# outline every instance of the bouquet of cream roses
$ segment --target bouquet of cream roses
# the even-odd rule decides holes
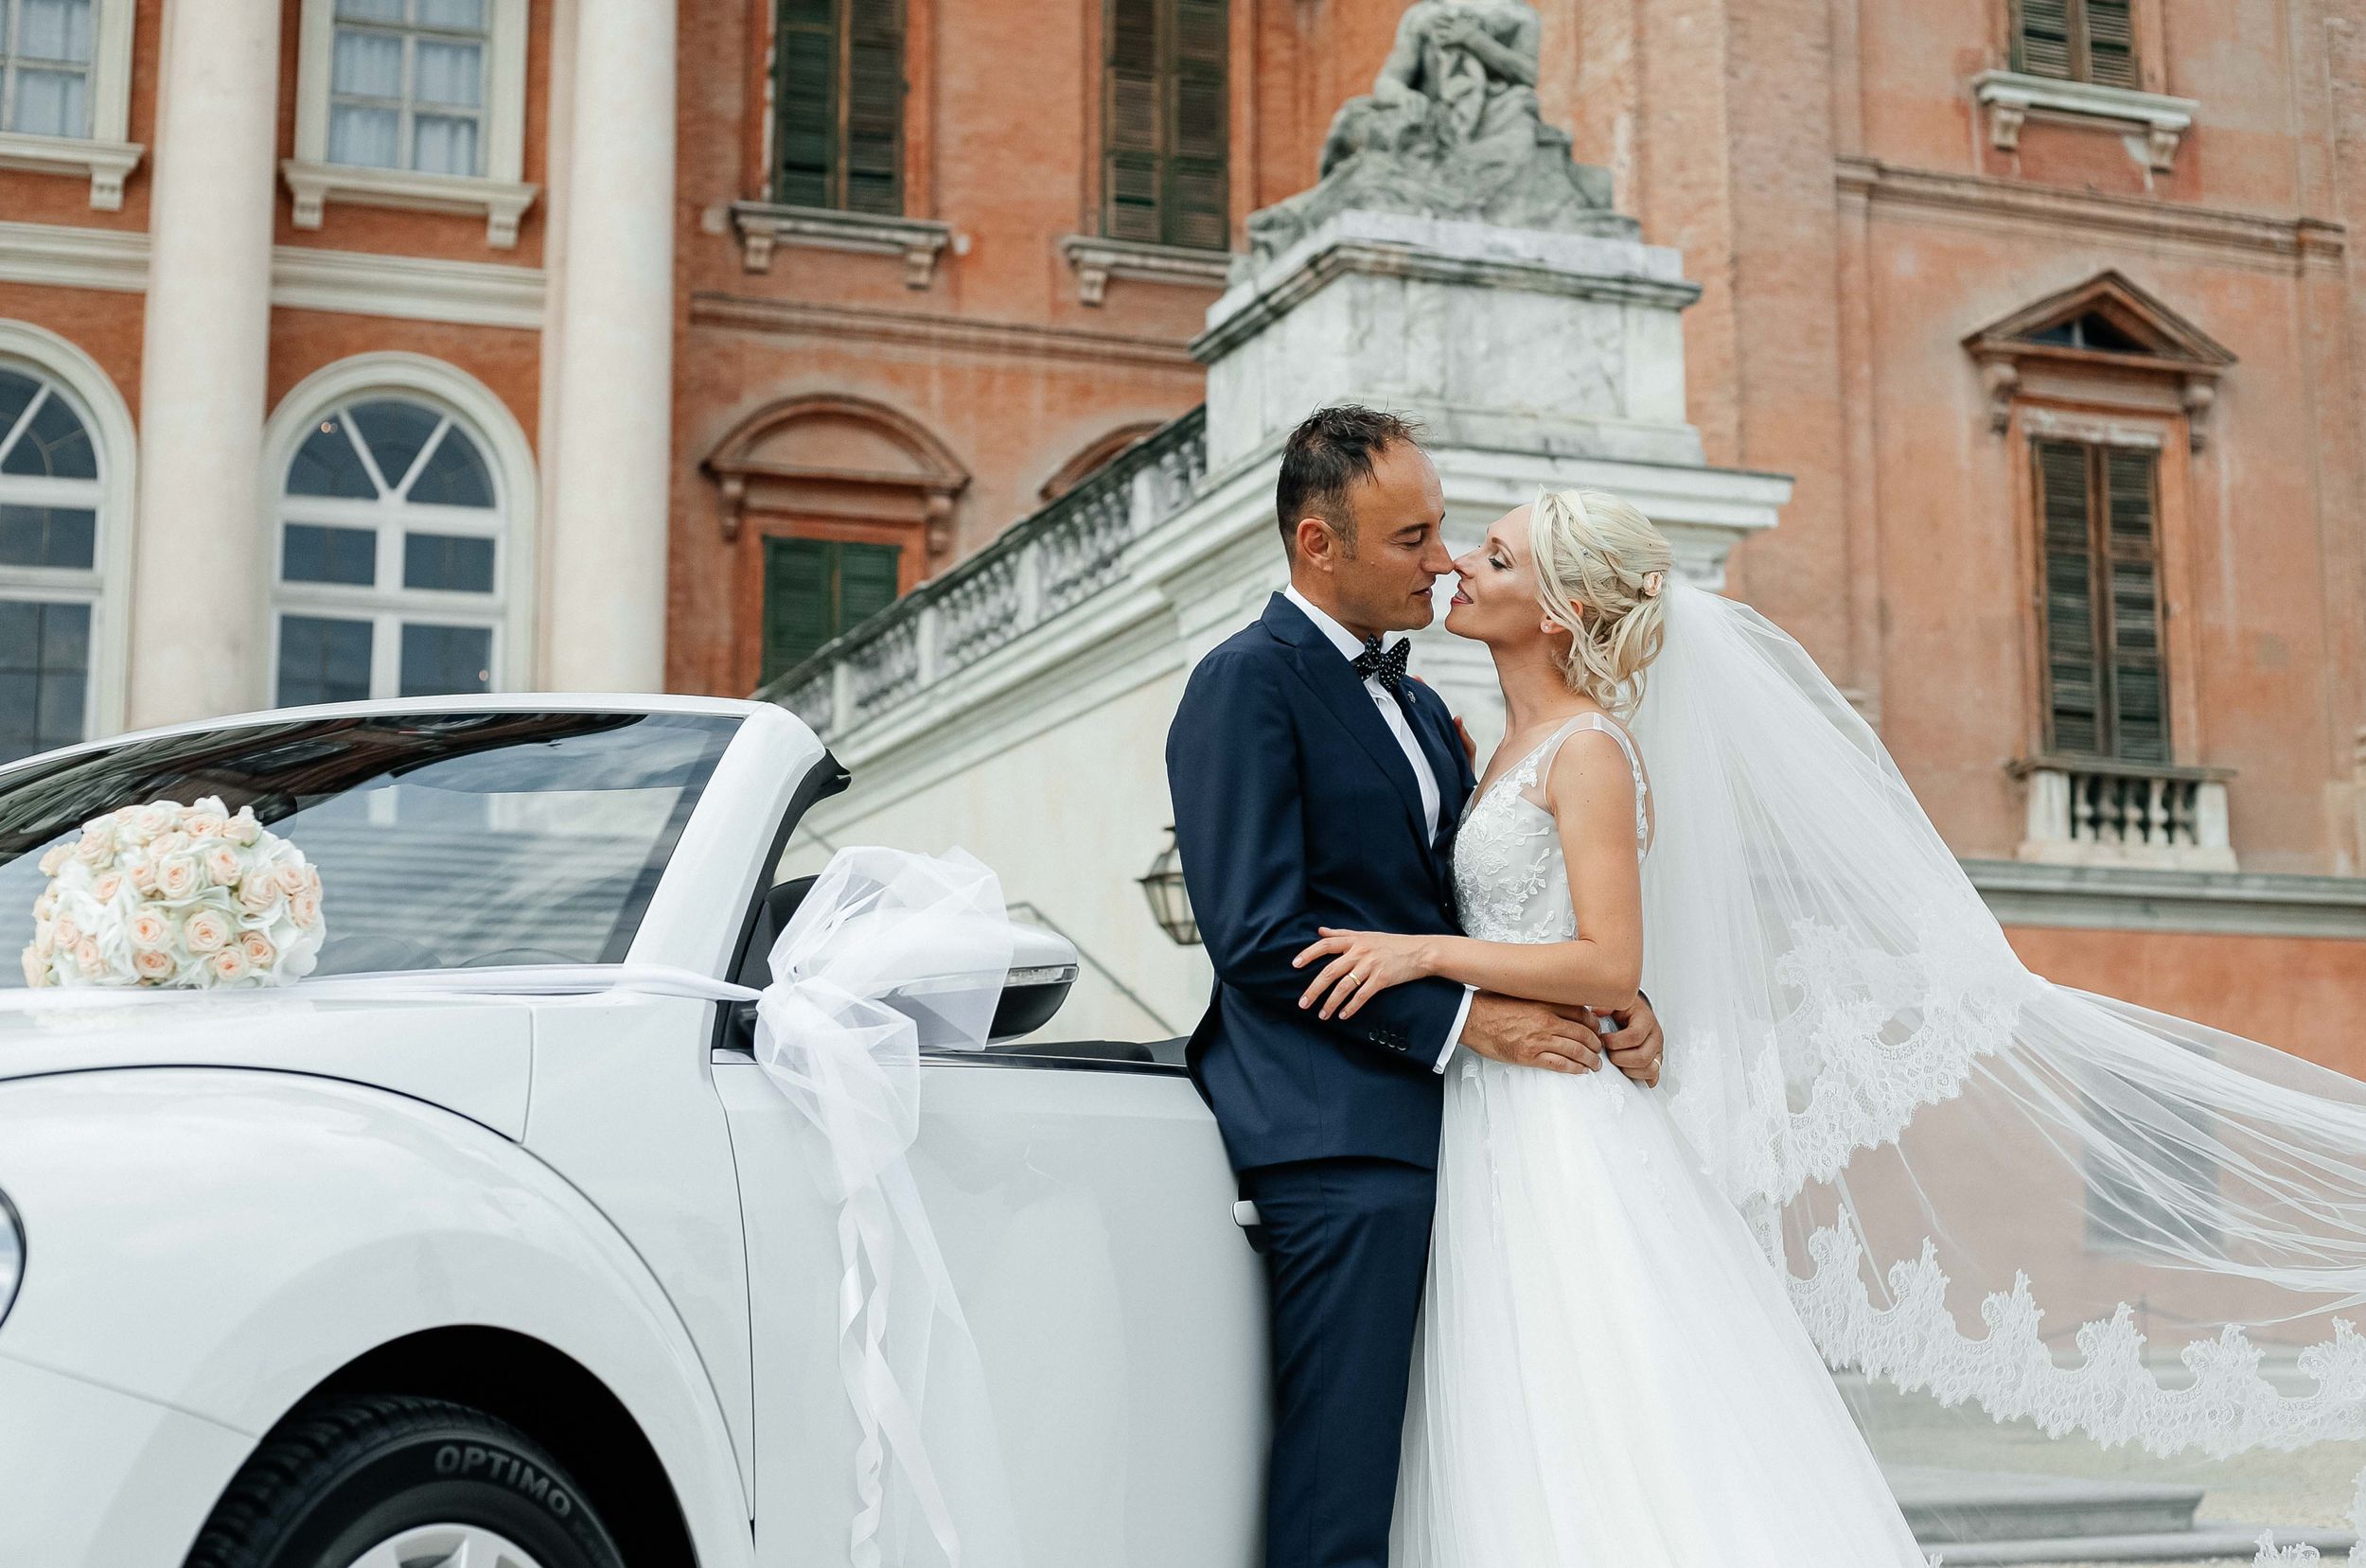
[[[50,882],[34,906],[35,938],[23,951],[24,975],[29,986],[258,987],[290,983],[311,972],[324,936],[320,875],[294,845],[263,828],[249,806],[229,814],[219,798],[207,797],[187,807],[169,801],[122,808],[86,822],[79,843],[56,845],[39,864]]]

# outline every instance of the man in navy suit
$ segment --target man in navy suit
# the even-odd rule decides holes
[[[1474,784],[1470,761],[1442,698],[1404,673],[1404,644],[1382,637],[1429,625],[1434,581],[1453,569],[1442,537],[1443,490],[1410,425],[1387,414],[1346,406],[1319,410],[1290,436],[1276,500],[1292,581],[1258,620],[1212,651],[1194,670],[1168,738],[1167,760],[1182,870],[1217,982],[1186,1057],[1265,1233],[1276,1405],[1266,1521],[1266,1568],[1385,1568],[1414,1335],[1430,1237],[1446,1060],[1458,1048],[1518,1065],[1567,1071],[1596,1070],[1603,1046],[1588,1016],[1428,978],[1379,992],[1351,1018],[1324,1018],[1297,1005],[1309,977],[1291,962],[1323,926],[1410,932],[1455,931],[1450,866],[1453,824]],[[1613,1063],[1638,1076],[1660,1048],[1648,1006],[1623,1021]]]

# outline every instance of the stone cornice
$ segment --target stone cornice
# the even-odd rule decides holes
[[[540,268],[282,244],[273,252],[271,298],[273,306],[532,330],[541,326],[546,276]],[[0,220],[0,280],[137,294],[146,289],[150,244],[143,231]]]
[[[2001,923],[2011,925],[2357,940],[2366,937],[2366,877],[2181,872],[2106,867],[2048,865],[2019,861],[1965,859],[1961,865]]]
[[[884,310],[750,297],[710,291],[695,291],[689,302],[691,325],[772,333],[917,344],[945,350],[1199,369],[1184,344],[1171,341],[967,319],[926,313]]]
[[[1836,160],[1835,180],[1842,195],[1884,206],[1911,208],[1965,221],[2039,229],[2057,235],[2066,229],[2296,261],[2342,255],[2347,240],[2341,225],[2311,218],[2283,219],[2191,206],[2143,198],[2088,192],[1993,177],[1902,168],[1872,158],[1845,157]]]

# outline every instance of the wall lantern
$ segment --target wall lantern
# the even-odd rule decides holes
[[[1148,872],[1139,879],[1156,923],[1178,945],[1195,945],[1200,943],[1199,931],[1190,903],[1173,827],[1169,826],[1166,844],[1156,856]]]

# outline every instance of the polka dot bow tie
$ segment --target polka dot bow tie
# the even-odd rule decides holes
[[[1392,695],[1400,693],[1406,675],[1409,653],[1409,639],[1401,639],[1384,651],[1378,637],[1368,637],[1364,640],[1364,651],[1352,660],[1352,666],[1360,678],[1374,680]]]

